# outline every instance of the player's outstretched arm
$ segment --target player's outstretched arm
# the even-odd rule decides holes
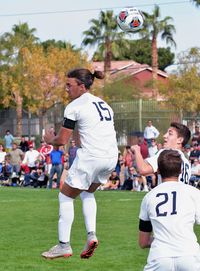
[[[137,167],[137,172],[140,174],[145,176],[154,173],[153,169],[150,164],[146,162],[143,158],[141,154],[140,147],[137,145],[132,145],[131,147],[131,151],[135,154],[135,158]]]
[[[57,135],[56,136],[49,130],[45,131],[44,139],[47,144],[55,145],[59,146],[67,144],[72,134],[73,130],[72,129],[64,128],[66,127],[61,127]]]

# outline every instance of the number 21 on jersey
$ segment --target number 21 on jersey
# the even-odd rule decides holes
[[[155,196],[162,200],[156,205],[156,211],[157,217],[162,216],[173,215],[177,214],[176,207],[176,203],[177,195],[176,191],[172,191],[172,192],[168,194],[169,193],[159,193]],[[168,203],[169,203],[169,208],[165,205]],[[162,212],[161,209],[161,205],[162,207]]]

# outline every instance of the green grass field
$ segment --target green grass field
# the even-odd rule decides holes
[[[137,244],[138,232],[138,218],[140,203],[145,193],[122,191],[100,191],[96,192],[96,197],[98,206],[97,227],[97,234],[100,244],[93,257],[88,260],[80,259],[80,253],[85,243],[86,235],[81,207],[81,202],[79,198],[75,201],[75,219],[72,230],[72,236],[71,243],[74,255],[68,259],[45,260],[39,254],[57,243],[58,200],[58,190],[35,189],[0,187],[0,208],[1,212],[0,225],[0,271],[50,271],[69,270],[74,271],[78,270],[85,271],[138,271],[142,270],[149,250],[141,250]],[[200,229],[196,229],[198,236],[200,238]]]

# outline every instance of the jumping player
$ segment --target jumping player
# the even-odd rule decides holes
[[[182,167],[182,171],[179,177],[179,180],[187,184],[189,184],[189,180],[191,175],[191,167],[189,162],[181,150],[186,145],[189,140],[191,136],[191,133],[188,127],[180,123],[172,122],[169,128],[166,133],[163,137],[164,139],[164,143],[163,145],[164,149],[174,149],[179,150],[180,153],[183,161]],[[140,152],[140,147],[137,145],[133,145],[132,147],[131,145],[131,150],[135,153],[135,157],[138,171],[141,175],[143,175],[147,176],[157,172],[158,165],[157,161],[159,154],[164,150],[162,149],[155,155],[144,160]],[[158,181],[160,181],[159,179],[158,177]]]
[[[81,148],[78,149],[76,157],[68,172],[68,176],[59,194],[59,220],[58,225],[59,243],[48,251],[41,253],[43,257],[52,259],[60,257],[67,257],[72,256],[72,249],[70,243],[70,234],[72,225],[74,218],[74,199],[80,194],[83,207],[83,211],[87,233],[87,242],[81,254],[81,258],[88,258],[92,256],[95,249],[98,245],[98,240],[96,236],[96,203],[94,195],[95,190],[102,184],[106,183],[109,175],[115,168],[118,157],[118,151],[113,120],[113,112],[110,106],[101,99],[89,93],[89,90],[92,85],[95,77],[103,80],[103,74],[99,70],[92,73],[87,69],[81,68],[70,71],[67,75],[67,79],[66,88],[69,96],[72,101],[65,107],[63,125],[56,136],[50,132],[47,131],[44,137],[46,143],[54,145],[63,145],[69,142],[75,126],[77,126],[80,136]]]
[[[195,223],[200,224],[200,192],[198,189],[180,182],[178,178],[181,172],[182,162],[180,153],[176,150],[164,150],[160,154],[158,160],[158,170],[162,179],[162,183],[146,194],[142,201],[139,217],[139,244],[141,248],[151,247],[150,248],[148,259],[144,271],[170,271],[174,270],[179,271],[200,271],[200,249],[193,227]]]

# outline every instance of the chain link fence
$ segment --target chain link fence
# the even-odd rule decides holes
[[[166,103],[162,102],[142,100],[141,99],[128,102],[124,102],[112,103],[111,106],[113,108],[115,121],[115,127],[117,134],[118,145],[126,145],[129,141],[130,137],[136,132],[143,132],[148,120],[152,120],[154,125],[160,132],[160,139],[172,121],[182,122],[188,126],[193,131],[195,123],[200,121],[200,114],[194,114],[186,112],[180,112],[171,107]],[[43,122],[45,127],[40,127],[41,125],[38,116],[29,113],[24,110],[23,112],[22,129],[22,135],[29,137],[33,136],[36,137],[40,137],[41,130],[46,127],[54,127],[57,132],[60,127],[63,119],[63,115],[65,106],[61,104],[55,104],[52,108],[48,110],[44,116]],[[0,137],[4,136],[6,130],[10,130],[13,135],[16,135],[17,120],[16,119],[16,111],[13,109],[0,110]]]

